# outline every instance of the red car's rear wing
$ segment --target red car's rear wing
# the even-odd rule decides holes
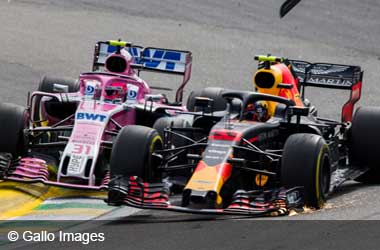
[[[350,99],[343,105],[342,112],[342,121],[347,122],[352,120],[354,105],[361,97],[361,90],[362,86],[363,72],[359,66],[323,63],[311,63],[303,61],[289,60],[293,74],[298,77],[301,94],[304,95],[304,88],[308,86],[316,87],[351,90]]]
[[[183,75],[183,81],[176,93],[176,102],[182,102],[183,90],[189,80],[191,75],[192,59],[192,53],[188,51],[169,49],[150,47],[145,48],[141,46],[133,45],[129,43],[120,41],[101,41],[96,44],[95,48],[93,66],[93,71],[97,71],[104,66],[106,58],[117,50],[117,47],[127,48],[128,52],[133,56],[134,64],[130,65],[140,71],[151,71],[170,74]]]

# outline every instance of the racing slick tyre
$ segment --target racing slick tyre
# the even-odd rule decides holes
[[[79,82],[78,80],[67,78],[59,78],[47,76],[44,76],[40,82],[38,87],[38,91],[46,92],[51,93],[55,93],[54,88],[54,84],[56,84],[63,85],[68,87],[68,92],[71,93],[78,92],[80,87]]]
[[[114,143],[111,154],[110,165],[111,176],[125,176],[123,177],[137,176],[148,182],[152,182],[161,178],[160,173],[157,168],[158,164],[159,164],[152,154],[155,150],[162,149],[162,139],[156,130],[147,127],[136,125],[124,127],[119,133]]]
[[[79,91],[80,87],[79,81],[78,81],[74,79],[66,78],[61,78],[46,76],[44,76],[41,80],[38,87],[37,91],[45,92],[50,93],[57,93],[54,89],[54,84],[56,84],[63,85],[68,87],[68,93],[74,93]],[[37,95],[35,110],[33,118],[34,121],[38,121],[41,120],[40,113],[40,103],[41,97]],[[61,111],[66,110],[71,110],[73,105],[72,103],[59,103],[60,107],[58,107]],[[66,113],[68,112],[63,112]]]
[[[380,183],[380,134],[379,130],[380,126],[380,107],[359,107],[356,111],[352,123],[351,138],[350,157],[354,165],[362,168],[368,167],[370,171],[368,171],[354,180],[365,183]]]
[[[157,168],[159,164],[158,159],[154,158],[152,154],[156,149],[162,149],[162,140],[157,131],[151,128],[137,125],[123,127],[119,133],[114,143],[111,154],[110,165],[111,178],[109,185],[107,204],[117,206],[123,204],[124,197],[128,193],[129,181],[129,177],[133,176],[137,176],[145,182],[152,182],[161,180],[161,174]]]
[[[196,97],[204,97],[209,98],[214,100],[213,107],[213,111],[222,111],[226,109],[226,104],[227,104],[226,100],[222,97],[222,94],[224,90],[223,88],[213,87],[208,87],[201,90],[196,90],[191,92],[188,97],[187,104],[187,109],[191,112],[202,111],[195,107],[195,103]],[[205,110],[205,112],[212,112],[210,111],[212,110]]]
[[[190,122],[182,118],[174,117],[164,117],[157,120],[154,125],[153,128],[157,130],[163,140],[165,140],[164,135],[164,129],[169,127],[180,128],[190,128],[191,126]],[[187,139],[182,137],[178,135],[172,134],[170,143],[169,148],[176,148],[192,144],[192,142]],[[187,153],[189,153],[189,150],[185,150],[176,156],[176,158],[169,162],[172,165],[183,165],[188,163]],[[192,169],[188,168],[190,169],[186,169],[175,171],[176,175],[187,177],[190,177]],[[183,135],[191,139],[193,137],[191,132],[183,131],[174,131],[175,133]]]
[[[313,134],[292,134],[286,141],[283,152],[281,167],[281,181],[285,188],[290,188],[298,186],[304,186],[304,197],[306,205],[316,208],[321,208],[325,202],[330,186],[330,180],[331,176],[330,169],[330,152],[328,146],[325,141],[321,136]]]
[[[25,152],[25,141],[23,131],[27,124],[28,120],[27,110],[23,107],[14,104],[4,103],[0,103],[0,152],[4,152],[11,153],[13,157],[17,157],[21,155]]]
[[[186,120],[181,118],[171,117],[163,117],[159,119],[154,123],[153,128],[158,132],[162,139],[164,139],[164,131],[165,129],[170,127],[179,128],[190,128],[191,126],[190,122]],[[180,136],[174,136],[173,134],[173,139],[172,143],[175,147],[179,147],[184,146],[190,143],[189,140],[186,139]],[[189,132],[179,131],[175,131],[176,133],[181,134],[187,137],[191,138],[191,133]]]

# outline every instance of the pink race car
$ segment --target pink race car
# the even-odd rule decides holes
[[[175,116],[179,112],[187,110],[182,104],[183,89],[190,78],[192,62],[192,52],[158,48],[135,46],[127,42],[111,40],[96,43],[93,67],[93,72],[80,74],[78,81],[45,77],[41,80],[38,90],[29,95],[27,108],[5,103],[0,103],[0,175],[0,179],[27,182],[40,182],[58,186],[99,190],[107,187],[110,176],[109,169],[111,164],[133,164],[135,153],[125,152],[110,155],[113,144],[134,138],[118,132],[127,125],[139,125],[151,127],[158,118]],[[165,94],[152,94],[152,88],[138,76],[141,71],[151,71],[182,75],[183,80],[176,93],[174,102],[169,102]],[[155,89],[170,90],[160,86]]]

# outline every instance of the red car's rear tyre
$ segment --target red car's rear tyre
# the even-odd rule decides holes
[[[169,127],[178,128],[190,128],[191,126],[190,122],[184,119],[177,117],[164,117],[157,120],[154,125],[153,128],[157,130],[163,140],[164,138],[164,130]],[[191,141],[176,134],[180,134],[185,136],[193,140],[193,133],[189,131],[180,131],[174,130],[175,134],[171,134],[171,142],[169,146],[171,148],[175,147],[176,148],[181,147],[192,144]],[[188,163],[187,153],[190,151],[185,150],[176,156],[176,159],[172,160],[171,163],[173,165],[180,165]],[[185,176],[187,177],[191,175],[191,169],[185,169],[180,171],[176,171],[177,175]]]
[[[194,111],[200,111],[195,107],[195,103],[196,97],[204,97],[209,98],[214,100],[213,107],[213,111],[222,111],[226,109],[226,104],[227,104],[226,100],[222,97],[222,94],[224,90],[223,88],[211,87],[204,88],[206,89],[192,91],[189,96],[187,101],[187,105],[186,105],[188,110],[193,112]],[[210,112],[212,110],[205,110],[206,112]]]
[[[380,107],[359,107],[356,111],[352,122],[350,156],[352,163],[357,166],[362,167],[368,167],[371,169],[363,175],[354,180],[365,183],[380,183]]]
[[[190,122],[184,119],[175,117],[163,117],[159,119],[154,123],[153,128],[157,130],[157,131],[161,137],[162,138],[164,138],[164,130],[167,128],[172,127],[170,126],[177,128],[190,128],[191,126]],[[175,147],[179,147],[184,146],[190,143],[190,141],[185,139],[185,138],[178,136],[173,136],[173,140],[172,142]],[[175,132],[191,138],[191,132],[176,131]]]

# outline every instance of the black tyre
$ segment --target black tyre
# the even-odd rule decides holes
[[[213,111],[222,111],[226,109],[226,104],[227,104],[226,100],[222,97],[222,94],[224,90],[223,88],[211,87],[204,88],[206,89],[192,91],[189,96],[187,102],[187,109],[192,112],[201,111],[195,107],[195,103],[196,97],[204,97],[209,98],[214,100],[213,107]],[[206,112],[210,112],[212,110],[205,110]]]
[[[181,118],[171,117],[164,117],[157,120],[154,125],[153,128],[157,130],[163,140],[164,140],[164,129],[169,127],[180,128],[187,128],[191,127],[190,122],[186,120]],[[172,135],[171,138],[170,148],[176,148],[184,146],[191,144],[191,141],[178,135]],[[184,150],[180,154],[176,155],[176,158],[170,161],[170,165],[182,165],[188,163],[187,154],[190,150]],[[192,169],[184,169],[175,172],[175,175],[187,177],[190,176]],[[192,138],[193,136],[191,132],[179,131],[173,131],[176,133],[183,135],[187,137]]]
[[[69,93],[78,92],[80,87],[79,83],[80,82],[75,79],[65,78],[61,78],[46,76],[44,76],[40,82],[38,87],[38,91],[41,91],[51,93],[55,93],[54,88],[54,84],[58,84],[63,85],[68,87],[68,91]]]
[[[55,93],[54,88],[54,84],[58,84],[63,85],[68,87],[68,93],[74,93],[79,91],[80,87],[79,81],[75,80],[76,79],[65,78],[61,78],[46,76],[44,76],[41,80],[38,87],[37,91],[52,93]],[[68,110],[71,111],[75,105],[71,103],[58,103],[55,108],[60,109],[64,114],[63,113],[64,118],[68,117],[67,116],[67,112],[63,112]],[[42,117],[40,117],[40,103],[41,97],[37,97],[34,115],[33,118],[34,121],[42,120]]]
[[[330,169],[330,154],[328,146],[325,141],[321,136],[313,134],[294,134],[288,138],[285,144],[282,158],[281,171],[281,182],[286,188],[290,188],[298,186],[304,186],[304,196],[306,205],[317,208],[321,208],[325,201],[329,191],[331,174]]]
[[[354,165],[361,167],[369,167],[370,170],[355,180],[365,183],[380,183],[380,131],[379,133],[380,125],[380,107],[359,107],[356,111],[352,123],[350,156]]]
[[[132,176],[137,176],[148,182],[152,182],[161,179],[160,173],[157,169],[158,163],[152,155],[153,152],[158,149],[162,149],[162,139],[156,130],[143,126],[133,125],[131,126],[127,126],[122,129],[115,140],[111,154],[110,167],[111,175],[112,177],[121,176],[127,177]]]
[[[25,152],[25,142],[23,132],[24,128],[26,128],[28,120],[28,114],[25,108],[14,104],[0,103],[0,152],[4,152],[11,153],[13,157],[17,157],[21,155]]]
[[[162,139],[164,139],[164,130],[169,127],[182,128],[190,128],[191,126],[190,122],[186,120],[181,118],[171,117],[163,117],[159,119],[154,123],[153,128],[158,132]],[[179,147],[184,146],[190,143],[190,141],[180,136],[172,136],[173,140],[172,143],[175,147]],[[191,133],[182,131],[175,131],[176,133],[181,134],[187,137],[191,138]]]

